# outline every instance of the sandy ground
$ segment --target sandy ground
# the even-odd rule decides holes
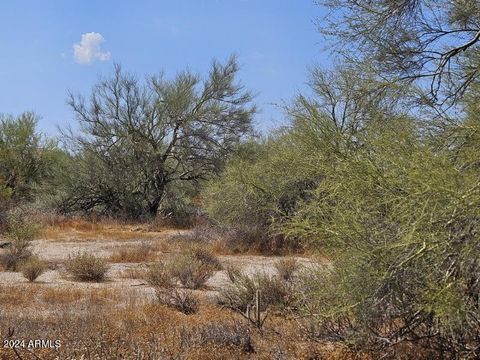
[[[180,234],[185,231],[171,230],[144,237],[138,233],[138,238],[110,240],[94,237],[93,238],[77,237],[74,233],[64,237],[64,239],[45,239],[37,240],[32,243],[32,252],[50,263],[52,269],[40,276],[36,281],[43,286],[69,288],[104,288],[117,289],[129,296],[133,294],[141,295],[141,298],[147,300],[153,296],[153,290],[143,280],[128,278],[128,270],[144,266],[146,264],[130,263],[111,263],[108,275],[108,280],[101,283],[84,283],[71,280],[64,272],[62,262],[67,259],[69,255],[81,252],[87,252],[102,257],[108,257],[121,247],[130,247],[139,245],[146,242],[161,249],[165,246],[165,241],[167,237]],[[224,255],[218,257],[224,266],[233,265],[238,267],[248,274],[259,271],[267,273],[274,273],[274,264],[281,257],[271,256],[239,255]],[[203,295],[210,297],[215,295],[219,289],[229,283],[225,270],[216,272],[208,281],[206,289],[202,290]],[[27,280],[19,273],[11,272],[0,272],[0,285],[27,284]],[[297,257],[298,262],[307,267],[315,265],[312,260],[302,257]],[[167,259],[170,253],[159,250],[160,256]],[[0,252],[6,251],[0,248]]]

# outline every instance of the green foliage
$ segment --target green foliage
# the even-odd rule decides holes
[[[175,217],[181,222],[190,210],[189,197],[192,189],[181,183],[198,183],[220,170],[226,158],[242,138],[251,132],[251,120],[256,109],[249,104],[253,96],[235,81],[239,67],[232,56],[224,65],[213,61],[209,75],[203,79],[188,71],[181,72],[174,79],[168,80],[161,76],[150,76],[144,81],[124,72],[117,65],[112,77],[101,81],[94,87],[89,102],[81,96],[70,95],[69,103],[80,125],[81,134],[66,134],[78,166],[70,181],[71,186],[62,207],[65,212],[79,211],[86,213],[95,211],[112,215],[125,215],[129,217],[155,216],[159,210]]]
[[[6,239],[10,242],[10,244],[6,252],[0,255],[0,264],[5,270],[17,271],[21,263],[32,256],[30,248],[31,242],[38,233],[38,226],[20,214],[11,213],[7,217],[7,228],[5,234]]]
[[[54,166],[58,150],[55,143],[44,138],[36,129],[38,118],[34,113],[24,113],[17,117],[4,115],[0,116],[0,200],[10,198],[32,200],[37,187],[45,182],[53,176]]]
[[[441,140],[425,137],[412,119],[399,118],[394,121],[380,120],[369,125],[355,140],[363,145],[350,154],[340,151],[336,155],[336,160],[324,168],[324,176],[310,201],[304,204],[285,226],[285,232],[316,245],[334,261],[335,287],[330,290],[339,295],[328,301],[331,316],[355,319],[355,335],[359,341],[363,333],[373,334],[377,344],[383,345],[380,335],[389,341],[412,340],[419,336],[436,337],[436,346],[442,343],[456,346],[456,351],[465,351],[470,341],[477,341],[477,323],[480,267],[477,260],[479,255],[478,226],[480,200],[478,167],[473,166],[478,160],[478,137],[480,129],[477,119],[469,120],[451,130],[458,140],[454,145],[441,144]]]

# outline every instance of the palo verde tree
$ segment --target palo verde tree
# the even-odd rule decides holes
[[[252,95],[237,83],[236,77],[239,69],[235,57],[231,57],[224,65],[214,60],[208,77],[204,79],[188,71],[181,72],[171,81],[161,76],[152,76],[143,81],[125,72],[117,65],[112,77],[102,80],[94,87],[88,100],[80,96],[71,94],[68,102],[80,125],[81,135],[67,134],[78,167],[63,208],[68,211],[74,210],[86,212],[97,210],[107,213],[122,213],[129,216],[156,215],[168,189],[180,182],[197,182],[218,171],[229,153],[235,148],[241,139],[252,131],[251,123],[255,108],[251,105]]]
[[[402,83],[414,83],[425,90],[423,100],[427,100],[432,105],[446,104],[451,105],[459,100],[472,82],[475,82],[480,74],[480,3],[476,0],[321,0],[317,2],[328,9],[328,16],[320,22],[320,31],[332,40],[333,45],[348,61],[375,68],[381,78]]]
[[[35,189],[49,178],[52,174],[53,155],[56,149],[56,144],[52,141],[44,138],[36,129],[38,116],[30,112],[25,112],[17,117],[6,115],[0,115],[0,199],[4,199],[12,197],[17,200],[31,200]]]

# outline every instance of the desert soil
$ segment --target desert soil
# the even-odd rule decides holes
[[[63,269],[62,262],[68,259],[69,255],[81,252],[86,252],[107,258],[123,247],[134,247],[146,242],[157,248],[160,258],[167,259],[171,251],[170,246],[176,246],[167,240],[174,235],[180,235],[189,230],[165,230],[157,233],[140,233],[131,237],[120,236],[116,239],[110,236],[107,240],[99,236],[86,237],[82,234],[71,232],[66,233],[62,236],[51,239],[47,238],[34,241],[32,245],[33,253],[39,256],[50,264],[50,270],[46,272],[37,279],[39,283],[49,287],[76,288],[106,288],[120,290],[120,292],[128,295],[136,294],[146,301],[153,296],[153,291],[142,279],[129,278],[129,270],[144,267],[148,264],[130,263],[112,263],[108,275],[108,281],[100,283],[85,283],[74,281],[68,278]],[[259,271],[274,273],[274,263],[282,257],[275,256],[237,255],[222,255],[218,257],[226,269],[226,265],[235,265],[248,274]],[[218,271],[209,279],[206,289],[202,290],[202,295],[213,297],[219,289],[229,283],[226,270]],[[17,285],[28,282],[20,273],[15,272],[0,272],[0,284],[7,285]],[[312,260],[305,257],[296,257],[298,261],[306,267],[313,266]],[[0,248],[0,252],[6,250]]]

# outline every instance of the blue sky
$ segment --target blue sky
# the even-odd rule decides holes
[[[107,75],[112,71],[114,62],[120,63],[125,69],[140,76],[158,72],[163,69],[168,77],[186,68],[200,74],[206,73],[213,58],[223,60],[233,53],[237,54],[241,66],[240,79],[245,86],[258,94],[256,101],[261,112],[256,117],[257,128],[264,131],[282,123],[283,116],[280,110],[273,104],[291,100],[298,92],[306,90],[308,67],[314,64],[325,62],[327,58],[314,22],[321,14],[321,9],[311,0],[174,0],[167,1],[139,0],[135,1],[111,0],[18,0],[0,2],[0,112],[16,114],[26,110],[33,110],[41,116],[40,129],[51,136],[57,133],[56,125],[74,124],[73,116],[66,103],[67,90],[87,94],[100,75]],[[78,44],[75,59],[74,44]],[[85,36],[81,43],[82,34],[95,33]]]

